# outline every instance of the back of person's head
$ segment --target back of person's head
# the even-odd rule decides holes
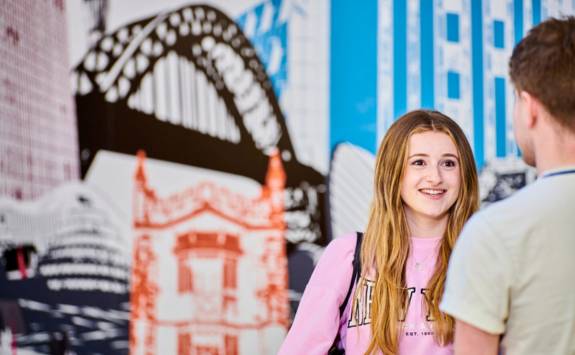
[[[532,28],[514,49],[509,64],[510,77],[518,92],[524,91],[538,99],[558,123],[572,132],[575,132],[575,17],[569,16],[561,19],[551,18]]]
[[[439,343],[444,344],[451,342],[453,335],[453,319],[439,311],[438,304],[442,294],[449,257],[456,240],[465,222],[478,207],[478,180],[472,151],[464,133],[454,120],[437,111],[417,110],[407,113],[394,122],[387,132],[377,153],[375,170],[374,193],[369,220],[361,250],[362,266],[375,268],[377,273],[373,292],[371,320],[372,338],[368,351],[380,350],[385,354],[396,354],[399,334],[397,324],[399,315],[405,309],[405,278],[404,269],[409,249],[409,233],[400,192],[402,180],[408,158],[409,141],[413,135],[430,131],[444,133],[451,138],[459,154],[461,184],[457,199],[449,211],[448,224],[441,243],[436,269],[428,285],[429,296],[432,302],[429,312],[434,321],[434,336]],[[361,298],[360,293],[355,296]]]

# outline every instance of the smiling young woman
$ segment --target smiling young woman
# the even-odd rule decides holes
[[[418,110],[406,114],[396,121],[389,129],[379,149],[376,162],[374,199],[361,253],[362,265],[373,266],[362,271],[363,278],[367,280],[372,273],[375,283],[371,303],[371,323],[372,337],[366,353],[371,353],[379,350],[385,354],[450,354],[453,335],[453,319],[439,311],[438,305],[443,291],[448,261],[455,242],[464,224],[479,206],[478,179],[471,148],[461,128],[451,119],[440,112]],[[414,259],[428,258],[434,261],[425,267],[429,274],[422,278],[410,268]],[[410,302],[410,290],[414,286],[416,292],[424,295],[424,307],[417,309],[417,302]],[[412,327],[414,321],[430,331],[421,332],[419,327]],[[397,325],[402,318],[412,321]],[[363,295],[355,294],[361,305]]]
[[[359,282],[354,286],[350,303],[341,314],[339,308],[345,301],[352,275],[352,263],[356,242],[355,235],[339,238],[329,244],[316,267],[302,297],[294,322],[279,354],[326,354],[338,336],[336,344],[348,354],[452,354],[453,319],[439,311],[438,306],[443,290],[449,258],[458,235],[464,224],[478,208],[478,181],[471,148],[461,128],[450,118],[438,112],[419,110],[405,114],[390,127],[379,149],[376,159],[373,199],[367,228],[360,249],[361,269]]]

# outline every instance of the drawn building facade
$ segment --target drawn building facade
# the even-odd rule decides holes
[[[258,197],[245,196],[210,182],[202,183],[166,197],[161,197],[148,185],[144,164],[144,156],[140,154],[135,176],[134,207],[133,217],[135,236],[132,270],[130,348],[134,354],[157,354],[166,352],[181,354],[268,354],[276,351],[286,333],[289,311],[287,293],[287,261],[285,247],[283,214],[285,177],[279,154],[271,154],[265,183]]]

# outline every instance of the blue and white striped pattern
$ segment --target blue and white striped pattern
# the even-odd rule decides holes
[[[470,139],[479,168],[491,160],[515,157],[520,154],[514,139],[512,129],[512,118],[514,94],[508,75],[508,61],[514,46],[527,32],[531,27],[548,17],[575,13],[575,0],[378,0],[378,105],[377,109],[378,143],[395,119],[407,111],[421,107],[441,110],[458,121]]]
[[[236,21],[255,48],[259,58],[261,59],[272,82],[275,93],[279,99],[285,87],[287,80],[287,45],[288,37],[287,30],[288,22],[284,19],[282,19],[281,12],[282,1],[265,1],[239,16]]]

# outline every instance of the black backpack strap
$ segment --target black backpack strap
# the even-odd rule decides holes
[[[356,281],[359,277],[361,270],[361,260],[360,256],[361,246],[363,235],[361,232],[357,232],[356,242],[353,263],[353,271],[352,276],[348,290],[345,298],[339,309],[340,313],[340,318],[342,317],[346,307],[354,285]]]
[[[339,309],[340,314],[340,318],[342,317],[346,307],[356,280],[359,276],[361,271],[361,264],[360,255],[363,233],[357,232],[356,242],[353,263],[352,262],[353,268],[352,277],[350,283],[348,291],[344,300]],[[327,353],[329,355],[338,355],[345,354],[345,349],[339,349],[338,345],[340,337],[339,330],[333,343]]]

